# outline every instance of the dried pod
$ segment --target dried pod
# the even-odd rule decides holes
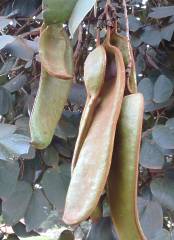
[[[74,169],[67,194],[63,219],[68,224],[75,224],[87,219],[96,207],[105,185],[109,171],[111,162],[116,126],[120,112],[123,96],[125,85],[125,70],[122,55],[119,49],[110,45],[107,41],[105,47],[107,55],[107,64],[104,84],[101,92],[99,96],[100,100],[94,113],[91,125],[79,154],[78,160]]]
[[[90,126],[94,113],[96,107],[98,103],[98,97],[101,91],[104,82],[106,66],[106,53],[104,48],[101,44],[89,54],[85,62],[84,67],[84,80],[87,92],[87,99],[80,123],[79,132],[74,151],[72,163],[72,170],[74,169],[79,153],[84,141]]]
[[[42,66],[43,66],[48,73],[52,76],[57,77],[63,79],[72,79],[73,77],[72,60],[69,56],[71,49],[68,36],[67,35],[62,26],[58,26],[57,24],[53,24],[48,26],[41,32],[40,41],[39,52]]]
[[[121,113],[119,118],[117,130],[115,140],[115,144],[111,168],[110,170],[107,187],[107,192],[111,213],[112,220],[120,239],[125,240],[129,239],[130,240],[145,240],[146,238],[144,235],[139,222],[137,206],[137,192],[138,172],[139,156],[141,137],[143,117],[144,103],[143,96],[138,93],[136,94],[132,94],[125,97],[123,103]]]
[[[43,18],[45,23],[49,25],[51,24],[58,23],[63,23],[69,20],[70,17],[73,9],[77,1],[78,0],[43,0]]]
[[[72,81],[59,79],[51,76],[46,72],[44,68],[42,68],[40,82],[39,87],[31,115],[30,120],[31,143],[35,148],[42,149],[46,148],[50,143],[54,134],[55,129],[63,111],[65,103],[66,103],[71,86]]]
[[[129,63],[131,63],[130,76],[130,77],[127,84],[128,85],[128,89],[130,93],[136,93],[137,91],[137,85],[136,72],[135,65],[132,48],[128,41],[127,37],[121,35],[117,33],[113,33],[111,36],[111,44],[112,44],[120,49],[122,53],[126,70],[128,67]]]

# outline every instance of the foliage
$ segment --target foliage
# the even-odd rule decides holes
[[[73,84],[69,98],[60,121],[57,126],[53,140],[49,147],[44,150],[37,150],[30,146],[30,136],[28,123],[38,86],[40,71],[40,63],[38,51],[39,30],[42,23],[41,0],[1,0],[0,5],[0,139],[0,187],[1,209],[1,224],[12,226],[14,234],[3,233],[0,238],[7,237],[11,239],[45,240],[58,239],[73,239],[73,234],[88,239],[112,240],[118,239],[112,225],[105,195],[102,196],[103,216],[98,223],[82,223],[83,234],[80,227],[66,228],[67,230],[50,237],[48,233],[40,237],[45,231],[56,226],[63,226],[62,217],[66,192],[70,177],[70,164],[78,131],[79,123],[85,100],[86,94],[83,84],[83,65],[87,55],[95,45],[97,19],[102,12],[106,1],[99,0],[94,8],[95,1],[78,1],[66,20],[70,19],[65,26],[66,31],[70,30],[74,52],[75,72],[77,83]],[[142,226],[146,235],[149,240],[174,239],[173,223],[174,219],[174,194],[173,190],[174,180],[173,164],[174,144],[174,112],[173,108],[174,100],[173,92],[174,86],[174,8],[172,0],[164,1],[150,0],[145,3],[141,0],[127,0],[131,41],[133,47],[136,64],[139,91],[143,93],[145,101],[145,108],[140,163],[138,198],[139,213]],[[124,34],[125,28],[125,23],[121,0],[112,0],[113,6],[116,7],[120,33]],[[104,27],[100,34],[101,42],[106,33]],[[76,29],[82,21],[79,32]]]

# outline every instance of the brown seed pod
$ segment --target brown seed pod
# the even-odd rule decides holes
[[[87,99],[80,123],[79,132],[75,147],[72,162],[72,172],[76,164],[80,150],[86,137],[88,131],[91,124],[95,109],[98,103],[98,97],[100,93],[104,83],[105,74],[106,66],[106,53],[104,48],[101,44],[89,54],[85,62],[84,67],[84,80],[87,92]]]
[[[60,26],[56,24],[52,24],[52,25],[47,26],[41,33],[39,44],[39,52],[42,66],[43,66],[48,73],[52,76],[57,77],[63,79],[72,79],[73,77],[72,60],[69,56],[70,52],[69,48],[70,48],[69,38],[68,37],[62,26]]]
[[[74,169],[67,194],[63,219],[68,224],[76,224],[88,218],[96,207],[105,185],[108,175],[110,167],[112,155],[116,125],[120,112],[125,86],[125,70],[122,55],[119,49],[110,45],[110,44],[107,40],[104,45],[107,55],[107,64],[104,84],[101,92],[99,96],[100,101],[94,113],[93,119],[90,127],[79,154],[78,160]]]
[[[119,236],[119,239],[124,240],[145,240],[146,238],[144,235],[139,222],[137,206],[137,192],[138,172],[139,156],[141,137],[143,117],[144,103],[142,94],[138,93],[136,94],[132,94],[125,97],[122,106],[121,114],[120,114],[115,140],[115,144],[111,168],[110,170],[107,187],[107,192],[113,223]]]

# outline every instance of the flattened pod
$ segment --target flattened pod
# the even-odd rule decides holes
[[[121,113],[119,118],[116,136],[115,141],[115,146],[113,156],[112,163],[109,175],[107,189],[108,198],[111,211],[111,215],[114,225],[119,236],[119,239],[124,240],[145,240],[146,238],[144,235],[139,222],[137,206],[137,190],[138,174],[139,154],[141,138],[142,125],[143,117],[144,103],[143,96],[139,93],[135,94],[129,95],[124,98]]]
[[[72,161],[72,172],[74,168],[78,158],[79,153],[88,132],[89,128],[91,124],[95,109],[98,103],[98,97],[100,93],[104,83],[105,74],[106,66],[106,52],[103,46],[101,45],[100,45],[91,52],[88,56],[85,62],[84,69],[84,80],[87,91],[87,100],[83,112],[80,124],[78,137],[76,143]]]
[[[40,82],[39,87],[36,98],[34,104],[30,119],[30,124],[31,142],[34,147],[39,149],[43,149],[47,147],[50,143],[54,134],[55,129],[63,111],[71,86],[72,81],[59,79],[51,76],[42,68]]]
[[[99,96],[101,100],[96,109],[94,115],[91,125],[82,147],[75,167],[72,176],[67,194],[63,219],[68,224],[76,224],[88,218],[96,207],[105,185],[108,175],[110,167],[117,121],[120,113],[121,106],[125,85],[125,70],[122,55],[118,48],[114,47],[107,43],[105,47],[107,55],[107,64],[104,85]]]
[[[72,79],[73,77],[73,71],[71,66],[72,64],[72,59],[67,56],[70,46],[69,39],[66,33],[62,27],[63,26],[59,26],[56,24],[52,24],[52,25],[45,27],[45,28],[41,33],[39,44],[39,51],[41,62],[41,63],[47,72],[52,76],[54,76],[63,79]]]
[[[130,74],[130,78],[128,84],[128,90],[132,93],[136,93],[137,91],[137,85],[136,72],[135,65],[132,48],[130,44],[130,50],[129,49],[129,43],[127,37],[121,35],[117,33],[113,33],[111,36],[111,44],[112,44],[120,49],[122,53],[125,65],[125,68],[127,68],[130,61],[132,61],[131,71]],[[131,58],[130,60],[130,55],[131,54]],[[130,53],[129,55],[129,50],[130,52]]]

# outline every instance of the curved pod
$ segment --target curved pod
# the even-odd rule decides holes
[[[30,124],[31,142],[34,147],[39,149],[43,149],[47,147],[50,143],[54,134],[55,129],[63,111],[65,103],[66,103],[71,86],[72,81],[59,79],[51,76],[42,68],[41,73],[41,77],[37,94],[34,104],[30,119]]]
[[[124,64],[121,52],[118,48],[112,46],[106,42],[105,47],[107,55],[107,64],[104,84],[101,92],[99,96],[100,102],[95,110],[91,125],[82,147],[75,167],[72,176],[67,194],[65,205],[63,220],[68,224],[76,224],[88,218],[95,208],[104,189],[108,175],[111,163],[115,132],[118,118],[119,117],[125,86],[125,73]]]
[[[100,45],[89,54],[85,62],[84,69],[84,80],[87,91],[87,100],[83,112],[80,124],[78,136],[75,147],[72,162],[72,172],[76,164],[80,150],[86,137],[88,131],[91,124],[95,109],[98,103],[98,97],[100,93],[104,83],[105,74],[106,66],[106,52],[103,46],[101,45]]]
[[[70,42],[68,36],[62,26],[60,26],[56,24],[52,24],[44,28],[45,29],[41,32],[39,44],[39,51],[41,63],[47,72],[52,76],[57,77],[63,79],[72,79],[73,77],[72,59],[68,56],[71,54],[72,56]]]
[[[141,137],[144,107],[144,103],[143,96],[139,93],[135,94],[129,95],[124,98],[121,112],[119,120],[118,125],[115,141],[115,145],[112,163],[109,175],[107,189],[108,198],[111,211],[111,215],[114,225],[119,236],[119,239],[124,240],[144,240],[146,239],[144,235],[139,222],[137,206],[137,192],[138,172],[139,156]]]

